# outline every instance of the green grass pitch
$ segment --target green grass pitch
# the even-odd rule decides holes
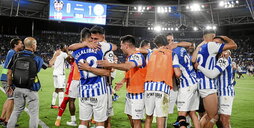
[[[237,84],[235,88],[236,92],[236,95],[234,100],[233,111],[231,119],[232,128],[249,128],[254,126],[254,77],[252,77],[245,75],[245,78],[237,80]],[[39,118],[51,128],[55,128],[54,123],[57,116],[57,109],[50,109],[52,94],[54,90],[53,84],[52,69],[46,69],[48,70],[43,70],[39,73],[39,77],[42,85],[42,89],[39,92],[40,107]],[[130,128],[129,122],[127,117],[124,113],[125,95],[126,92],[124,87],[116,93],[121,97],[117,101],[113,102],[114,111],[115,115],[112,118],[112,128]],[[18,123],[20,128],[28,128],[29,126],[28,121],[29,123],[29,117],[24,111],[20,117]],[[70,121],[70,116],[68,106],[62,118],[61,124],[61,128],[67,128],[70,127],[66,125],[66,121]],[[173,128],[172,124],[175,120],[177,116],[176,113],[176,108],[174,114],[169,115],[168,120],[168,128]],[[6,98],[5,94],[2,92],[0,92],[0,112],[2,112],[2,106]],[[123,76],[123,72],[117,71],[117,76],[113,83],[117,82],[121,80]],[[77,119],[79,118],[78,101],[76,101],[76,115]],[[69,71],[67,69],[66,73],[67,75]],[[2,69],[0,68],[0,74]],[[152,126],[155,128],[155,125]]]

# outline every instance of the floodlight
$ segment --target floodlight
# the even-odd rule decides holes
[[[213,26],[212,29],[215,30],[218,28],[215,26]]]
[[[199,29],[197,27],[193,27],[193,30],[196,31]]]
[[[219,6],[223,7],[225,4],[225,2],[224,1],[220,1],[219,4]]]
[[[190,6],[191,11],[200,11],[201,10],[200,5],[201,4],[195,3]]]
[[[206,25],[206,30],[211,30],[212,28],[209,24],[207,27]]]
[[[158,25],[154,27],[154,29],[156,32],[160,32],[161,30],[161,26]]]
[[[141,12],[142,10],[142,6],[138,6],[138,11]]]

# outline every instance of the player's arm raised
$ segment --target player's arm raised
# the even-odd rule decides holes
[[[176,43],[177,46],[179,47],[183,47],[187,48],[193,45],[192,44],[191,42],[187,42],[183,41],[183,42]]]
[[[203,44],[208,43],[204,41],[203,42],[199,44],[195,50],[192,55],[192,60],[191,58],[192,63],[196,63],[196,59],[197,59],[198,52]]]
[[[68,49],[69,50],[74,51],[81,48],[88,47],[94,49],[100,49],[101,46],[99,44],[90,42],[83,41],[82,43],[75,43],[69,46]]]
[[[89,65],[86,61],[85,63],[78,63],[78,65],[79,69],[94,73],[95,74],[101,76],[110,76],[111,70],[99,68],[95,68],[90,66]]]
[[[49,62],[49,63],[48,67],[52,67],[54,64],[56,60],[57,56],[59,56],[61,52],[60,48],[59,50],[56,50],[53,56]]]
[[[221,36],[227,43],[224,45],[223,50],[223,51],[233,49],[237,49],[237,44],[234,42],[235,41],[226,36]]]

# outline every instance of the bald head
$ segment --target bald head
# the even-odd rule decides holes
[[[27,39],[26,37],[24,41],[25,49],[29,49],[33,51],[36,51],[37,41],[32,37],[27,37]]]

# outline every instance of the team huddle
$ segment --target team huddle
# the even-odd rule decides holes
[[[60,49],[55,52],[52,58],[47,66],[43,65],[43,61],[38,56],[34,57],[37,67],[37,73],[43,67],[54,66],[53,76],[55,91],[53,92],[51,108],[58,108],[59,112],[54,125],[61,126],[61,118],[68,102],[71,116],[71,121],[66,124],[72,126],[77,126],[75,114],[75,99],[79,98],[79,117],[80,121],[79,128],[89,128],[91,122],[95,122],[97,128],[111,128],[110,120],[113,115],[112,96],[114,92],[120,90],[123,85],[126,85],[126,99],[124,112],[129,117],[131,128],[142,128],[141,120],[145,118],[145,128],[152,128],[152,121],[156,118],[157,128],[167,128],[166,120],[169,114],[173,112],[174,105],[176,102],[178,113],[178,117],[173,125],[177,128],[187,128],[190,124],[186,117],[190,117],[195,128],[213,128],[215,124],[220,128],[230,128],[230,118],[235,93],[234,88],[235,83],[234,78],[234,65],[230,56],[231,52],[229,50],[238,48],[233,40],[225,36],[217,36],[212,32],[205,33],[203,37],[204,41],[195,48],[194,43],[186,42],[174,42],[174,38],[172,33],[156,36],[153,41],[156,48],[150,50],[150,42],[142,41],[140,47],[136,47],[137,43],[133,35],[127,35],[120,38],[120,48],[127,57],[125,63],[117,63],[117,58],[113,52],[117,49],[116,45],[109,43],[105,40],[105,32],[103,27],[95,26],[90,29],[84,28],[80,34],[80,43],[73,44],[68,47],[62,44],[57,47]],[[12,83],[12,78],[16,77],[15,73],[18,61],[14,59],[9,59],[9,64],[3,68],[8,69],[7,77],[6,91],[9,96],[13,95],[14,103],[14,109],[8,122],[7,127],[11,128],[15,127],[20,111],[24,110],[25,103],[16,105],[19,96],[18,91],[27,95],[27,90],[31,90],[37,95],[36,89],[31,89],[31,84],[28,89],[23,83],[14,82],[15,88],[11,87]],[[24,40],[25,50],[21,52],[33,52],[37,50],[33,46],[37,41],[31,37]],[[113,89],[112,82],[115,76],[115,70],[120,70],[125,71],[125,75],[121,81],[117,82]],[[30,117],[30,127],[38,127],[38,113],[37,109],[32,120]],[[70,73],[65,87],[65,60],[71,65]],[[59,96],[59,105],[56,105],[56,100]],[[203,106],[204,111],[199,108]],[[37,99],[37,105],[38,110],[38,97]],[[195,113],[199,112],[199,116]],[[64,88],[66,89],[64,94]]]

